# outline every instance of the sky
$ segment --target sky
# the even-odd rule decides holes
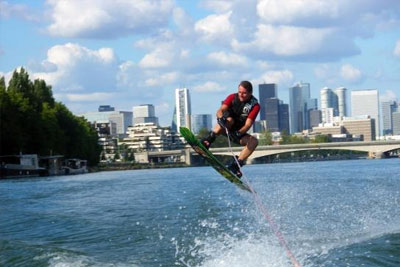
[[[382,100],[400,99],[400,0],[252,0],[77,0],[0,0],[0,75],[9,80],[14,70],[24,66],[32,79],[44,79],[52,88],[55,99],[63,103],[75,114],[97,110],[99,105],[110,105],[121,111],[132,111],[132,107],[143,104],[154,104],[161,126],[170,126],[175,103],[174,96],[176,88],[185,87],[190,90],[193,114],[214,114],[227,95],[236,91],[241,79],[253,82],[254,94],[258,98],[258,83],[276,83],[278,87],[278,98],[289,104],[288,88],[299,82],[306,82],[311,84],[311,97],[320,99],[320,88],[327,87],[334,89],[344,86],[348,91],[362,89],[378,89]]]

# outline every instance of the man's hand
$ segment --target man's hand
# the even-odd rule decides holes
[[[217,118],[217,121],[219,125],[223,128],[226,128],[227,119],[224,117],[219,117],[221,118]]]
[[[227,125],[227,119],[229,115],[229,113],[227,112],[223,112],[222,117],[217,118],[217,121],[219,125],[223,128],[227,128],[226,123]]]
[[[245,135],[243,133],[242,135],[239,131],[235,131],[231,133],[230,134],[231,139],[237,143],[240,143],[241,138]]]

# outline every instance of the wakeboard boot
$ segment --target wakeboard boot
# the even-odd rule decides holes
[[[217,136],[213,131],[210,131],[207,137],[204,138],[200,140],[201,144],[202,144],[208,149],[215,140]]]
[[[239,159],[238,160],[238,156],[236,156],[237,162],[234,158],[231,163],[227,166],[228,169],[238,177],[240,178],[242,177],[242,173],[240,169],[244,164],[244,161]],[[240,168],[238,165],[237,160],[238,162],[239,162]]]

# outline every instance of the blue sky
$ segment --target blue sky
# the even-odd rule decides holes
[[[237,84],[242,80],[250,80],[255,88],[255,96],[258,97],[258,84],[264,82],[278,83],[278,97],[288,103],[288,88],[299,81],[311,83],[311,96],[319,99],[319,90],[326,86],[333,89],[343,86],[349,90],[362,89],[378,89],[382,99],[400,99],[400,1],[396,0],[222,0],[201,0],[197,1],[175,0],[84,0],[8,1],[0,0],[0,74],[8,80],[15,69],[22,66],[27,69],[32,79],[40,78],[52,85],[55,98],[64,103],[76,114],[96,110],[99,105],[110,104],[118,110],[132,111],[132,106],[153,103],[162,126],[168,126],[172,118],[175,88],[184,86],[190,89],[192,100],[192,114],[214,114],[220,103],[228,94],[237,90]]]

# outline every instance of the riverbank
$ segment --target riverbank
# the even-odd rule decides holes
[[[89,172],[113,171],[129,170],[144,169],[155,169],[168,168],[172,168],[191,167],[183,163],[143,163],[123,162],[116,162],[112,163],[101,163],[98,165],[94,167],[89,167]]]

